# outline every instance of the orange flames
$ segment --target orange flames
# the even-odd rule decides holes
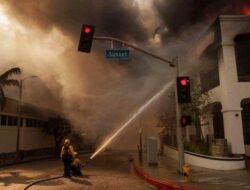
[[[246,15],[250,15],[250,3],[245,3],[243,7],[243,14]]]

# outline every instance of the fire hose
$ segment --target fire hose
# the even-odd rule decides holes
[[[82,168],[83,167],[87,166],[91,159],[90,158],[86,160],[84,164],[82,164]]]
[[[31,183],[22,190],[26,190],[30,188],[30,187],[40,183],[56,179],[62,178],[65,176],[61,175],[59,176],[57,176],[49,178],[41,179]],[[89,159],[85,161],[85,163],[81,165],[82,168],[87,166],[90,160],[91,159]]]
[[[32,186],[36,185],[36,184],[48,181],[56,179],[62,178],[65,176],[57,176],[55,177],[47,178],[36,181],[30,184],[23,189],[26,190]]]

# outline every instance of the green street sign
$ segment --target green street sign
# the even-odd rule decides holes
[[[119,49],[119,50],[112,49],[110,50],[106,50],[106,58],[109,59],[129,59],[129,50],[125,49],[127,50],[123,50]]]

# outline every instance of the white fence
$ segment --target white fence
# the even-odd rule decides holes
[[[216,157],[204,155],[199,154],[186,151],[185,151],[184,155],[185,161],[185,163],[189,163],[189,164],[206,168],[218,170],[231,170],[244,169],[246,166],[245,161],[243,157],[236,158],[222,157]],[[165,145],[167,146],[164,146],[164,151],[167,156],[172,158],[176,160],[178,159],[178,152],[176,148],[169,146]]]

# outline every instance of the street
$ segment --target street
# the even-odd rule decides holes
[[[89,189],[89,190],[96,189],[111,189],[128,190],[126,189],[144,190],[155,189],[136,176],[130,163],[128,160],[128,155],[124,153],[125,154],[111,153],[105,153],[99,155],[84,168],[82,177],[74,177],[70,179],[62,178],[38,184],[29,188],[31,190],[67,190],[71,189],[73,190],[78,189],[76,190]],[[22,190],[29,184],[37,180],[57,176],[62,175],[63,171],[63,166],[61,161],[53,159],[46,159],[48,160],[35,161],[22,164],[16,165],[0,168],[0,190]],[[84,155],[80,160],[86,160],[89,155]]]

